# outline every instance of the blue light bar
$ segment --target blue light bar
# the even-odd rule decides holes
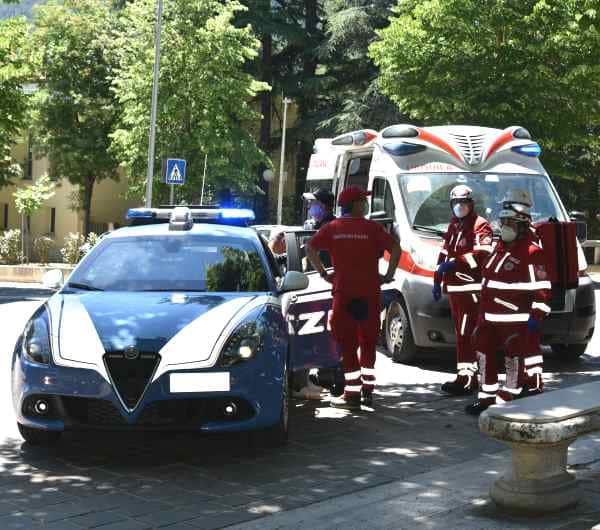
[[[253,211],[249,209],[225,208],[217,210],[220,212],[223,219],[231,219],[253,221],[255,220],[255,215]]]
[[[128,210],[126,217],[128,219],[152,219],[155,217],[155,213],[152,209],[140,208],[132,208]]]
[[[415,144],[407,142],[390,142],[383,144],[383,149],[388,153],[394,156],[405,156],[418,153],[423,151],[427,149],[427,147],[423,145],[419,144]]]
[[[519,146],[512,147],[511,150],[519,154],[531,157],[540,157],[542,150],[538,143],[533,143]]]

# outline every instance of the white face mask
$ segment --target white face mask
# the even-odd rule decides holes
[[[505,225],[501,227],[501,238],[504,242],[509,243],[513,242],[516,238],[517,236],[517,232],[511,227],[507,225]]]
[[[463,218],[469,214],[469,210],[470,210],[468,205],[460,203],[458,203],[453,206],[453,211],[454,215],[458,218]]]

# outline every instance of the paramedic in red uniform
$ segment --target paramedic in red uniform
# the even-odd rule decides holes
[[[526,368],[523,361],[531,358],[532,348],[539,348],[539,341],[537,337],[542,319],[551,311],[549,304],[551,289],[544,252],[531,231],[530,200],[527,192],[519,189],[518,194],[523,198],[518,202],[504,203],[504,209],[500,212],[501,238],[483,270],[480,315],[476,335],[476,346],[480,377],[480,388],[477,400],[466,408],[467,413],[477,415],[491,405],[512,400],[520,396],[527,376],[541,370],[541,352],[537,352],[540,364],[530,362]],[[504,349],[505,355],[506,381],[504,387],[499,390],[496,354],[497,349]]]
[[[492,251],[492,242],[493,234],[489,223],[475,212],[472,189],[465,185],[458,185],[450,191],[450,205],[453,215],[444,238],[444,243],[438,259],[438,267],[434,277],[433,297],[437,301],[441,298],[442,286],[448,297],[456,333],[457,375],[454,380],[444,383],[440,388],[451,395],[469,395],[477,389],[477,361],[472,341],[472,334],[477,322],[479,310],[479,296],[481,288],[481,269]]]
[[[371,194],[354,185],[342,191],[338,200],[344,216],[330,222],[318,231],[306,246],[310,261],[323,278],[333,283],[333,299],[331,323],[332,334],[342,350],[342,359],[345,375],[345,386],[344,395],[331,401],[332,406],[350,409],[361,409],[361,390],[363,404],[372,406],[372,394],[375,382],[375,350],[380,328],[380,284],[392,281],[401,255],[400,245],[387,233],[381,224],[364,218],[368,210],[367,196]],[[332,257],[334,272],[330,277],[321,263],[318,251],[327,250]],[[385,249],[390,253],[387,273],[383,278],[379,273],[379,259]],[[360,346],[360,361],[356,353]]]

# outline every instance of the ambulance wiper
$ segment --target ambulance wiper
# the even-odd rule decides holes
[[[412,226],[413,229],[426,232],[432,233],[444,237],[446,232],[429,226],[415,224],[415,225]]]
[[[87,284],[74,282],[73,282],[68,282],[66,287],[70,287],[82,290],[93,291],[103,291],[103,289]]]

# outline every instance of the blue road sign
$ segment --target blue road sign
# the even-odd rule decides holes
[[[186,160],[180,159],[167,159],[166,164],[165,178],[165,182],[168,184],[182,185],[185,184],[186,176]]]

